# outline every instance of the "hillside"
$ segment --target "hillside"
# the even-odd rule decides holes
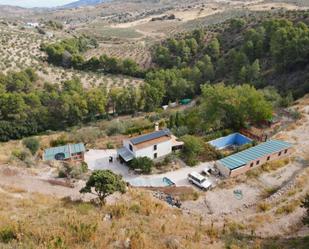
[[[106,1],[104,0],[80,0],[78,1],[72,1],[74,2],[58,7],[61,8],[77,8],[85,6],[97,5],[102,3]]]
[[[0,249],[261,249],[309,249],[309,1],[302,0],[81,0],[59,8],[43,9],[27,9],[11,6],[0,6]],[[227,146],[216,146],[212,142],[228,138],[243,138],[245,142],[229,142]],[[230,160],[230,166],[225,167],[226,174],[222,173],[221,159]],[[255,148],[270,141],[275,148]]]

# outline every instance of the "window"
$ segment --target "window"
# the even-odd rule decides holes
[[[288,152],[287,148],[284,152],[286,154]]]
[[[278,156],[281,156],[281,152],[282,154],[281,150],[278,154]]]
[[[250,165],[250,167],[253,167],[254,163],[252,162]]]
[[[133,151],[133,147],[130,143],[129,145],[129,149],[132,151]]]
[[[157,153],[154,153],[154,157],[156,160],[157,157]]]
[[[270,156],[268,156],[267,159],[268,162],[270,160]]]
[[[260,162],[259,159],[256,163],[257,166]]]
[[[157,150],[157,145],[154,145],[153,149],[156,150]]]

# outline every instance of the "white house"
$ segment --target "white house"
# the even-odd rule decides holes
[[[137,157],[147,157],[154,160],[158,158],[161,158],[170,154],[173,150],[177,149],[183,145],[183,142],[176,141],[176,137],[172,135],[168,128],[163,130],[159,130],[152,133],[147,134],[136,137],[129,140],[123,140],[123,147],[117,151],[118,156],[121,161],[126,163]]]

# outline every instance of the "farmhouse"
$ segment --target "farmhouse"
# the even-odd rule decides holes
[[[68,160],[77,161],[83,161],[84,159],[84,154],[86,150],[84,144],[82,143],[78,143],[80,144],[69,144],[62,146],[57,147],[49,148],[44,151],[43,158],[44,161],[56,160],[65,161],[70,161]]]
[[[283,141],[277,140],[270,140],[260,144],[256,146],[243,151],[232,155],[217,161],[215,164],[220,172],[220,174],[226,177],[231,177],[236,176],[245,172],[251,169],[261,165],[267,162],[285,157],[291,154],[292,150],[292,144]]]
[[[123,147],[117,150],[117,154],[119,158],[122,162],[128,162],[137,157],[147,157],[154,160],[154,159],[161,158],[171,153],[172,151],[177,149],[183,145],[183,142],[178,142],[168,129],[163,129],[165,130],[160,130],[147,134],[136,137],[129,140],[123,140]]]

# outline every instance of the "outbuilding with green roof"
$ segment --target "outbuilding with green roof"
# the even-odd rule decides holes
[[[55,147],[49,148],[44,151],[43,158],[44,161],[58,160],[62,161],[67,160],[79,160],[83,161],[84,159],[84,154],[86,150],[84,145],[83,143],[80,143],[76,144],[69,144],[62,146]]]
[[[292,152],[292,144],[284,141],[276,140],[270,140],[253,147],[235,154],[231,155],[220,160],[216,161],[215,165],[219,170],[221,174],[226,177],[232,177],[244,173],[249,170],[265,163],[273,160],[277,160],[283,157],[289,156]]]

